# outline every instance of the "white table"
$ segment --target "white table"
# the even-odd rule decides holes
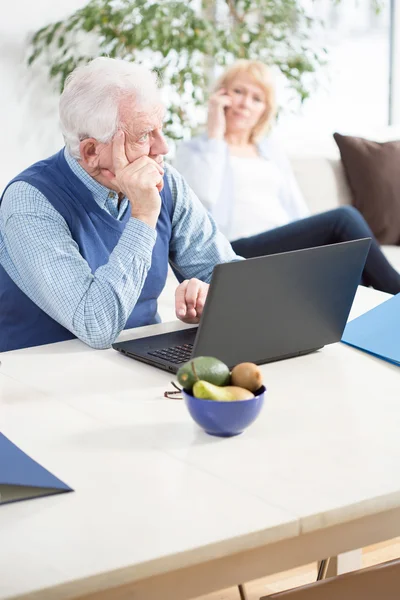
[[[76,340],[6,353],[0,355],[0,430],[41,464],[74,488],[75,492],[0,507],[0,598],[40,600],[80,598],[102,600],[181,600],[400,535],[400,369],[342,344],[331,345],[313,354],[262,366],[268,393],[265,407],[257,422],[241,436],[224,440],[206,435],[192,422],[182,401],[163,399],[164,390],[170,388],[171,375],[125,357],[112,350],[97,351]],[[351,316],[355,316],[387,299],[386,295],[360,288]],[[122,339],[181,327],[177,322],[123,333]]]

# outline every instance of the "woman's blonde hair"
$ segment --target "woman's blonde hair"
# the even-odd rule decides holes
[[[214,88],[215,91],[230,84],[238,75],[244,73],[250,76],[254,81],[263,91],[265,95],[266,109],[253,129],[250,136],[250,141],[254,143],[260,140],[266,133],[270,127],[276,115],[277,108],[276,104],[275,89],[272,74],[270,68],[262,62],[257,60],[247,60],[243,59],[237,61],[224,72],[217,82]]]

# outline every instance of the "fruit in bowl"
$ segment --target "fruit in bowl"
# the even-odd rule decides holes
[[[261,372],[258,366],[252,363],[240,363],[233,368],[231,373],[226,365],[214,357],[197,357],[182,365],[177,374],[178,381],[183,387],[183,395],[186,405],[193,420],[209,434],[224,437],[230,437],[242,433],[258,416],[263,405],[266,390],[263,385]]]
[[[177,373],[177,377],[179,382],[186,391],[191,391],[195,383],[200,380],[205,380],[215,385],[220,386],[228,385],[230,378],[230,370],[223,362],[213,357],[198,357],[189,361],[181,366]]]
[[[252,392],[256,392],[263,384],[263,380],[261,371],[258,366],[253,363],[246,362],[244,363],[240,363],[232,369],[231,378],[231,382],[234,386],[238,386],[249,390]]]

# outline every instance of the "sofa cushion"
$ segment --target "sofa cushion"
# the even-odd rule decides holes
[[[339,158],[333,158],[320,155],[302,155],[298,156],[292,155],[290,157],[293,171],[307,204],[312,214],[323,212],[336,208],[341,205],[351,204],[351,194],[345,176],[342,164]]]
[[[382,143],[371,141],[360,137],[346,136],[335,133],[334,138],[339,148],[344,168],[352,194],[352,204],[362,213],[378,240],[383,244],[389,244],[400,245],[400,141],[393,141]]]

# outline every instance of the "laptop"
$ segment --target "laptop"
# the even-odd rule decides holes
[[[154,336],[114,343],[113,348],[127,356],[165,370],[175,373],[183,363],[196,356],[215,356],[231,368],[241,362],[265,363],[309,353],[341,339],[361,276],[371,242],[370,238],[351,241],[270,255],[239,261],[220,264],[214,268],[209,290],[199,326]]]

